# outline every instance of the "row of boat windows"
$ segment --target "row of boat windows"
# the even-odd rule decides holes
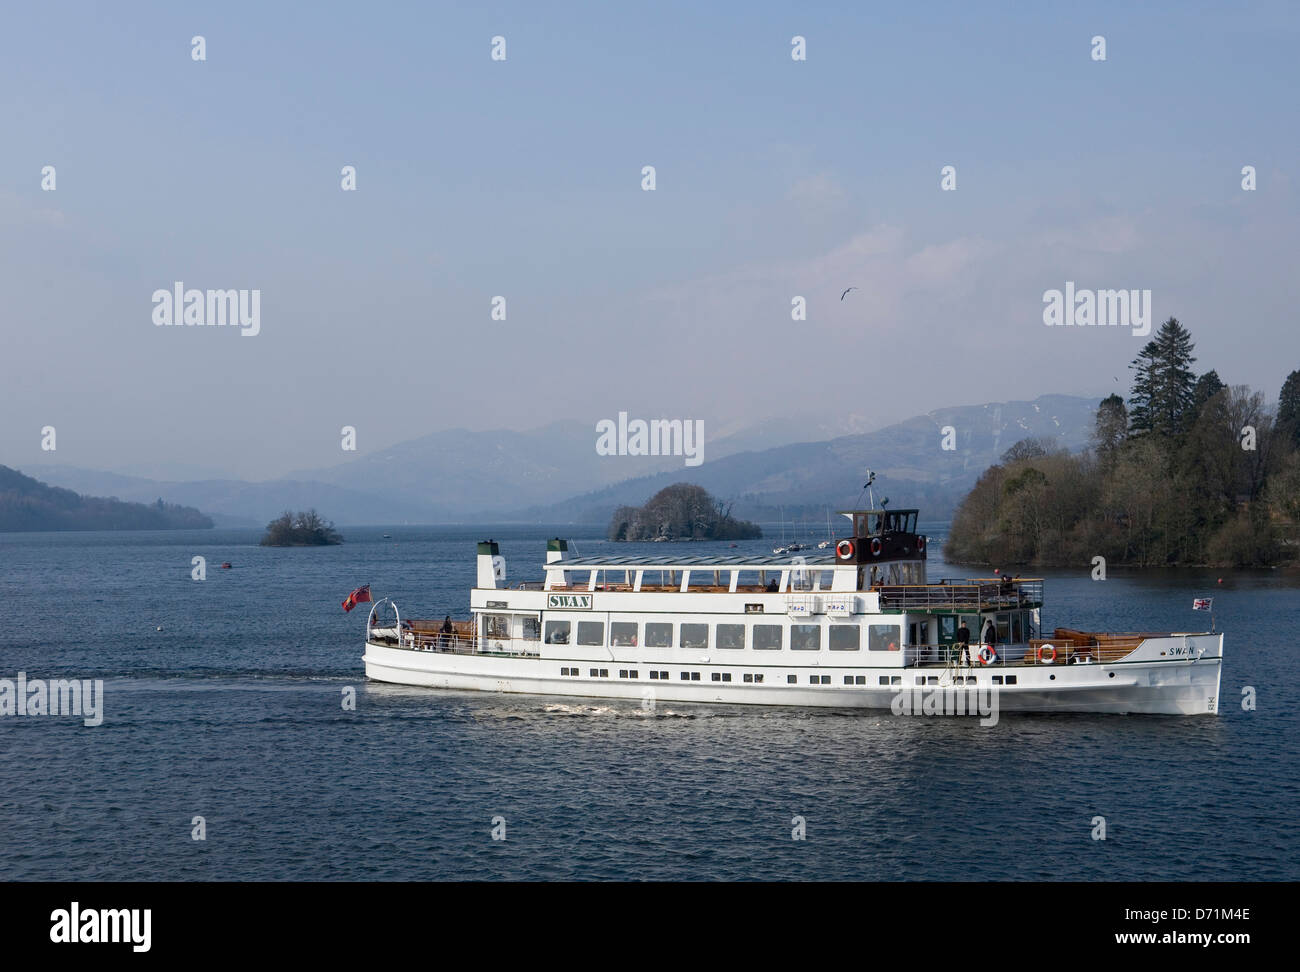
[[[732,673],[725,672],[711,672],[713,682],[732,682]],[[747,683],[762,683],[765,677],[760,673],[744,673],[743,681]],[[669,680],[669,671],[660,670],[652,670],[648,673],[650,680]],[[700,671],[682,671],[679,678],[684,681],[700,681]],[[618,678],[635,679],[640,678],[638,669],[618,670]],[[609,669],[590,668],[589,676],[595,678],[609,678]],[[561,675],[567,677],[581,676],[580,668],[561,667]]]
[[[843,685],[867,685],[867,675],[843,675]],[[879,675],[877,683],[882,686],[902,685],[902,676]],[[828,685],[833,682],[830,675],[808,675],[808,685]],[[915,676],[915,685],[937,685],[941,682],[937,676]],[[743,673],[743,683],[764,683],[764,673]],[[701,673],[697,671],[680,671],[679,676],[681,681],[701,681]],[[732,682],[732,672],[711,672],[711,680],[715,682]],[[648,673],[650,680],[670,680],[669,672],[664,670],[652,670]],[[562,667],[560,671],[562,677],[581,677],[581,669],[576,667]],[[618,670],[618,678],[636,679],[640,678],[638,669]],[[590,668],[587,673],[593,678],[608,678],[610,669]],[[972,676],[955,678],[953,685],[976,685],[976,678]],[[1016,685],[1018,677],[1014,675],[1005,675],[1005,685]],[[787,674],[787,684],[798,684],[798,675]],[[995,684],[1004,684],[1003,676],[994,675],[991,680]]]
[[[830,624],[824,628],[821,624],[767,624],[725,624],[655,622],[610,622],[609,627],[609,647],[639,647],[643,627],[645,648],[672,648],[674,644],[674,626],[678,628],[676,645],[684,649],[708,651],[711,641],[720,650],[741,650],[747,646],[755,650],[783,650],[786,646],[786,632],[789,631],[789,649],[799,651],[820,651],[824,640],[830,651],[861,651],[864,626],[868,651],[895,651],[899,649],[901,629],[898,624]],[[606,647],[605,623],[601,621],[577,621],[575,633],[573,623],[567,620],[547,620],[544,639],[547,644],[567,645],[575,635],[578,646]]]
[[[730,587],[733,576],[738,590],[768,587],[771,583],[779,583],[784,572],[790,573],[788,587],[781,587],[781,591],[831,591],[834,575],[833,569],[802,566],[793,562],[789,565],[774,567],[768,570],[696,569],[689,571],[686,588],[688,592]],[[613,588],[634,587],[637,573],[642,574],[641,589],[666,588],[680,590],[682,586],[682,572],[673,570],[608,568],[587,569],[569,568],[559,571],[564,579],[558,589],[578,591],[601,591]]]

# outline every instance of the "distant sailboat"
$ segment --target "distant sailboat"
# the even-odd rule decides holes
[[[782,538],[782,543],[780,546],[773,548],[773,555],[779,556],[785,554],[790,548],[786,545],[784,516],[783,507],[779,507],[781,523]]]

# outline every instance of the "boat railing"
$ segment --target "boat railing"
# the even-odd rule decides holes
[[[961,644],[911,644],[905,646],[911,667],[946,667],[977,670],[984,668],[1035,665],[1066,665],[1113,662],[1122,659],[1141,645],[1142,639],[1108,637],[1103,635],[1085,639],[1061,638],[1033,638],[1027,642],[986,645],[971,641],[967,653],[967,662],[961,662]]]
[[[457,654],[536,656],[540,654],[540,640],[530,639],[504,637],[491,637],[481,638],[473,634],[450,633],[419,631],[406,631],[403,637],[403,647],[419,651],[441,652]]]
[[[988,611],[1040,606],[1043,602],[1043,581],[1039,579],[1020,580],[1007,584],[995,578],[985,579],[944,580],[937,584],[874,585],[871,590],[879,594],[881,610],[940,610],[973,613]]]
[[[454,621],[450,632],[442,631],[438,622],[413,621],[402,624],[400,630],[394,627],[370,627],[366,638],[373,643],[419,651],[432,651],[459,654],[534,656],[540,655],[541,640],[503,636],[478,637],[474,621]]]

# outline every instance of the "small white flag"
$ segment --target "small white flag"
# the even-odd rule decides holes
[[[1193,610],[1204,611],[1210,611],[1212,608],[1212,598],[1195,598],[1193,604]]]

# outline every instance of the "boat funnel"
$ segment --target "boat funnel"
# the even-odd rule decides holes
[[[496,589],[498,575],[504,575],[504,562],[499,553],[499,546],[494,540],[480,541],[477,545],[477,580],[476,587],[483,589]]]
[[[546,562],[548,564],[562,559],[568,549],[567,541],[559,538],[554,538],[547,541]]]

